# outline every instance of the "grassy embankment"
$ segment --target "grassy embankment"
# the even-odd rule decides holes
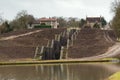
[[[118,63],[119,61],[119,59],[115,58],[105,58],[105,59],[91,60],[87,60],[73,59],[69,59],[55,60],[39,60],[31,59],[25,60],[21,60],[7,61],[2,61],[1,60],[0,65],[22,65],[35,64],[58,64],[71,63]]]

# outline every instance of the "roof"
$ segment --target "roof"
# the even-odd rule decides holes
[[[34,19],[33,24],[40,24],[40,21],[39,20],[35,20]]]
[[[93,22],[101,22],[101,17],[88,17],[87,16],[86,21]]]
[[[44,22],[55,21],[57,21],[57,19],[55,18],[40,18],[39,21]]]

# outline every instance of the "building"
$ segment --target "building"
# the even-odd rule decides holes
[[[100,26],[101,29],[102,25],[102,20],[101,22],[102,18],[103,17],[86,17],[86,25],[91,27],[92,29],[93,27],[96,23]]]
[[[28,29],[32,29],[36,27],[35,26],[45,25],[50,26],[52,27],[50,28],[58,28],[59,23],[58,23],[56,18],[42,18],[35,20],[32,25],[28,25]],[[42,26],[42,28],[43,28],[43,27]]]
[[[56,18],[41,18],[39,20],[41,25],[42,24],[49,25],[53,28],[57,28],[58,27],[58,23]]]

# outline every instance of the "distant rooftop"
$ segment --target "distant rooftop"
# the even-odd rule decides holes
[[[101,22],[101,18],[103,17],[86,17],[86,21],[93,22],[97,22],[95,21],[100,22]]]
[[[52,22],[50,21],[54,22],[57,21],[57,18],[47,18],[43,17],[43,18],[36,19],[33,23],[34,24],[40,24],[40,22]]]
[[[55,18],[40,18],[39,21],[43,21],[41,22],[45,21],[46,22],[53,21],[57,21],[57,19]]]

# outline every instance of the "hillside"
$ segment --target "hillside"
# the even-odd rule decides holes
[[[45,46],[49,40],[52,40],[55,36],[55,34],[59,34],[65,30],[67,30],[62,28],[60,29],[40,29],[24,30],[16,31],[8,33],[7,33],[0,35],[0,60],[11,60],[18,59],[33,58],[35,53],[36,46]],[[97,55],[102,54],[107,51],[109,47],[110,47],[114,44],[116,39],[115,35],[113,31],[107,31],[96,29],[82,29],[79,33],[76,40],[75,39],[74,44],[73,46],[69,48],[68,53],[68,57],[71,58],[79,58],[93,56]],[[32,34],[31,34],[20,36],[18,36],[19,35],[31,32],[36,32],[34,31],[38,30],[40,31]],[[7,37],[10,37],[10,40],[9,38],[6,40],[1,40]],[[15,38],[11,38],[11,36],[13,37]],[[17,35],[18,37],[16,37]]]
[[[74,45],[73,46],[69,48],[68,53],[68,57],[71,58],[78,58],[89,57],[95,55],[93,56],[98,55],[105,53],[108,49],[110,47],[114,44],[116,39],[115,35],[113,31],[108,31],[96,29],[82,29],[79,33],[77,37],[77,40],[74,41]]]
[[[66,29],[39,29],[41,30],[40,32],[29,35],[24,36],[15,38],[16,39],[4,40],[0,40],[0,60],[9,60],[14,59],[29,58],[33,58],[34,56],[36,46],[40,45],[39,46],[47,45],[48,40],[52,40],[55,36],[55,34],[60,34],[60,32],[62,32]],[[4,34],[0,36],[1,38],[5,37],[14,36],[12,35],[17,35],[33,31],[36,31],[36,29],[32,29],[34,30],[22,30],[9,33]]]

